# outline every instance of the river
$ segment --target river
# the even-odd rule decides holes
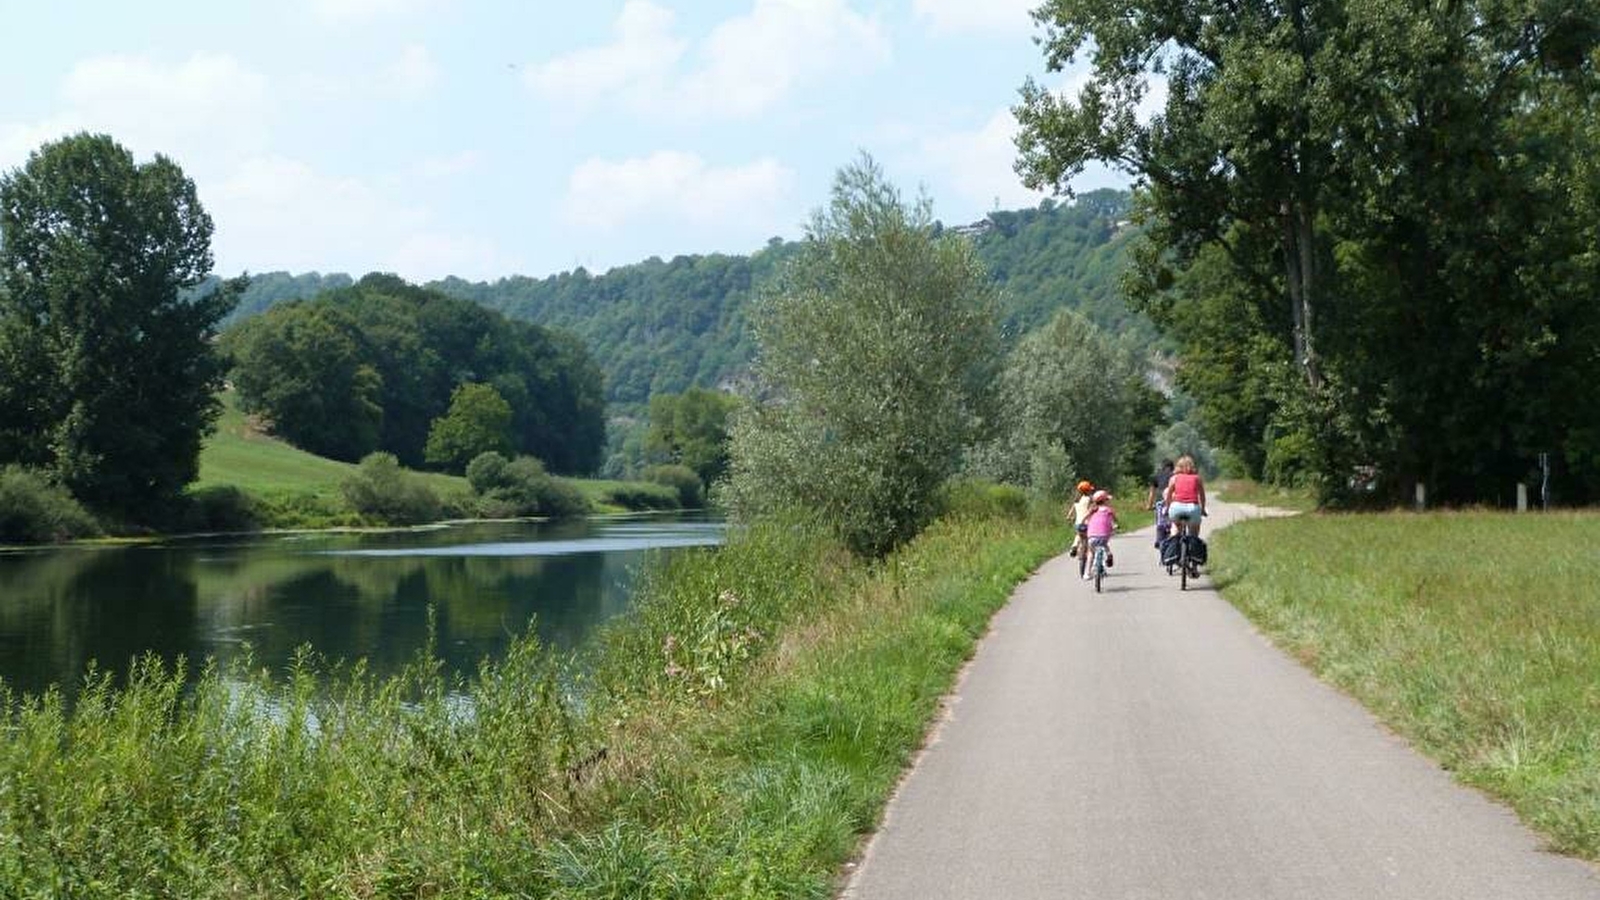
[[[428,608],[435,608],[438,657],[453,671],[470,675],[484,656],[496,656],[536,618],[540,639],[561,648],[575,648],[601,623],[630,608],[633,577],[650,552],[721,543],[724,526],[713,520],[686,518],[602,519],[562,523],[485,523],[383,533],[271,535],[221,539],[193,539],[124,547],[73,547],[0,553],[0,679],[15,692],[39,693],[51,685],[73,686],[93,659],[103,671],[124,672],[134,657],[150,651],[166,659],[229,661],[250,648],[256,664],[281,672],[299,647],[307,644],[329,659],[366,659],[373,674],[385,676],[412,660],[428,638]]]

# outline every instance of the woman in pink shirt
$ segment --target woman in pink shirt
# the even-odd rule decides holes
[[[1206,515],[1206,495],[1203,482],[1192,457],[1184,454],[1176,463],[1176,470],[1169,481],[1164,494],[1168,516],[1175,524],[1187,524],[1187,532],[1198,537],[1202,515]]]

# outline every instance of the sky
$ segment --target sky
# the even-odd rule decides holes
[[[20,167],[41,144],[79,131],[108,132],[143,161],[162,153],[183,167],[215,222],[215,271],[392,272],[417,282],[455,275],[478,281],[517,274],[541,277],[582,266],[594,273],[659,255],[753,252],[773,237],[797,240],[840,167],[869,152],[908,195],[923,189],[947,224],[972,222],[994,209],[1035,205],[1044,195],[1026,190],[1013,172],[1015,120],[1009,112],[1026,77],[1067,87],[1079,73],[1046,73],[1029,11],[1039,0],[637,0],[586,3],[500,0],[313,0],[167,2],[0,0],[9,40],[0,60],[0,172]],[[1075,189],[1126,185],[1125,176],[1099,168],[1079,177]]]

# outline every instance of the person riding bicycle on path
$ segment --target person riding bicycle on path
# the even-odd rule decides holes
[[[1164,495],[1168,484],[1175,470],[1175,462],[1170,459],[1164,459],[1158,469],[1150,479],[1145,509],[1156,512],[1157,524],[1155,546],[1160,549],[1170,529],[1170,521],[1167,517]]]
[[[1078,497],[1068,509],[1068,515],[1075,531],[1073,542],[1069,552],[1070,556],[1076,557],[1086,549],[1085,533],[1087,520],[1092,508],[1091,496],[1094,491],[1094,485],[1087,480],[1082,480],[1076,485]]]
[[[1206,506],[1207,500],[1203,480],[1196,470],[1195,462],[1191,456],[1185,454],[1177,460],[1174,473],[1169,481],[1164,494],[1168,517],[1181,528],[1187,523],[1187,534],[1198,537],[1202,517],[1207,514]]]
[[[1091,499],[1093,506],[1086,523],[1086,531],[1089,554],[1093,554],[1095,548],[1102,546],[1106,548],[1106,557],[1105,564],[1108,569],[1114,565],[1114,556],[1110,549],[1109,541],[1117,526],[1115,511],[1110,502],[1114,497],[1105,490],[1095,491]],[[1083,576],[1085,580],[1093,580],[1093,572],[1086,572]]]

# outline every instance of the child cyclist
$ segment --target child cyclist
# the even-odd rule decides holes
[[[1085,558],[1087,520],[1092,510],[1091,496],[1094,491],[1093,483],[1083,479],[1076,486],[1078,496],[1068,509],[1068,516],[1075,529],[1074,539],[1069,552],[1069,556]]]
[[[1096,547],[1106,547],[1106,567],[1111,568],[1115,561],[1108,542],[1117,526],[1115,511],[1110,502],[1114,497],[1105,490],[1095,491],[1091,498],[1092,509],[1086,521],[1087,553],[1092,555]],[[1092,580],[1094,573],[1085,571],[1084,580]]]

